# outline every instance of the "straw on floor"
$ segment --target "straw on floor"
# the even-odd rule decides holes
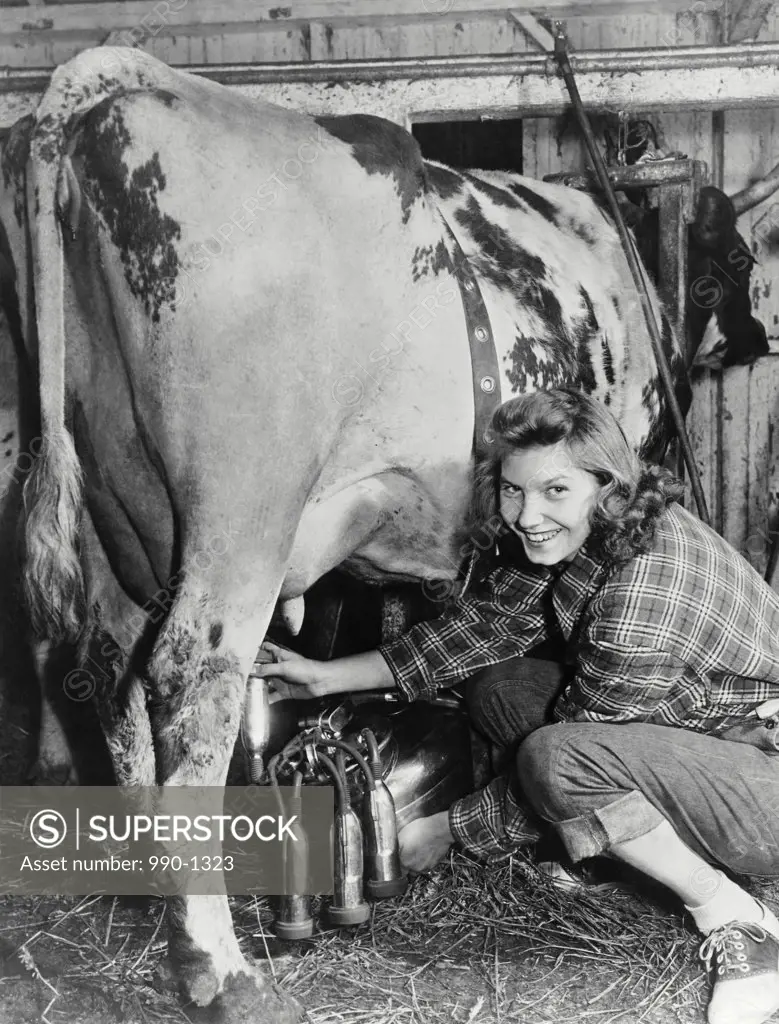
[[[416,877],[405,896],[373,906],[371,921],[357,929],[321,933],[311,940],[285,945],[273,938],[271,908],[265,899],[231,899],[237,934],[246,953],[263,961],[278,984],[306,1004],[308,1021],[317,1024],[518,1024],[703,1022],[707,985],[697,959],[698,940],[673,904],[656,891],[624,889],[606,894],[562,894],[543,879],[528,858],[515,858],[503,865],[486,869],[457,853],[430,875]],[[4,966],[0,980],[0,1001],[15,1024],[44,1020],[52,1024],[177,1024],[187,1019],[177,1001],[165,959],[164,902],[128,903],[109,898],[50,899],[4,900],[0,945]],[[779,886],[753,883],[764,899],[779,899]]]

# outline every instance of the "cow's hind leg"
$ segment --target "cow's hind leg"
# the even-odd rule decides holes
[[[28,773],[28,781],[37,785],[104,785],[111,780],[111,769],[100,726],[91,698],[96,691],[90,671],[81,670],[77,649],[69,644],[55,645],[48,641],[32,641],[31,650],[40,692],[40,716],[38,728],[36,758]]]
[[[59,712],[55,706],[61,699],[61,695],[52,691],[67,675],[74,665],[72,649],[54,649],[48,640],[40,640],[32,642],[32,652],[40,693],[40,716],[36,759],[28,775],[29,781],[42,785],[77,785],[79,780],[72,750]]]
[[[213,572],[197,566],[184,555],[183,582],[156,645],[147,671],[156,710],[153,724],[158,761],[158,781],[165,786],[224,786],[239,728],[247,674],[271,616],[281,577],[279,566],[256,575],[269,586],[240,586],[248,565],[257,564],[244,546],[240,557],[212,560]],[[267,977],[245,959],[238,945],[225,896],[185,895],[170,898],[169,948],[183,996],[197,1006],[213,1005],[219,1020],[233,1024],[291,1024],[301,1016],[297,1002],[276,992]]]
[[[69,686],[83,694],[88,691],[94,698],[117,785],[155,786],[155,759],[150,720],[146,705],[146,696],[138,669],[151,647],[154,625],[147,614],[128,597],[115,578],[89,517],[85,513],[82,529],[82,557],[84,562],[89,610],[88,626],[81,644],[79,667],[72,674]]]
[[[81,524],[81,553],[87,589],[88,618],[77,650],[69,644],[55,645],[43,640],[33,644],[33,656],[41,690],[41,711],[38,755],[30,777],[39,784],[105,783],[111,770],[118,785],[154,786],[155,782],[154,752],[143,687],[137,670],[144,642],[150,651],[149,618],[125,593],[116,580],[86,511]],[[108,759],[99,738],[101,729],[107,747]],[[96,710],[99,727],[91,706]]]

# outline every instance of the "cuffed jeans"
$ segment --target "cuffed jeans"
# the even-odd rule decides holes
[[[560,664],[526,657],[514,659],[480,673],[467,683],[466,696],[474,725],[495,744],[498,760],[515,761],[518,781],[514,783],[516,795],[536,818],[553,826],[573,861],[607,852],[613,845],[645,835],[666,819],[689,847],[705,859],[740,874],[779,875],[779,756],[748,745],[682,729],[638,723],[605,725],[588,723],[548,724],[552,708],[570,670]]]

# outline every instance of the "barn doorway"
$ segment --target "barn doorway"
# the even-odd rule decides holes
[[[519,119],[491,120],[436,121],[420,122],[412,125],[412,133],[418,142],[425,158],[438,161],[454,167],[490,170],[503,170],[523,173],[523,122]]]

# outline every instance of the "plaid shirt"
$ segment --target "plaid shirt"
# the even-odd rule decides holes
[[[451,686],[484,668],[527,652],[543,639],[561,633],[575,657],[576,673],[555,704],[554,719],[561,722],[644,722],[716,734],[740,722],[761,703],[779,696],[779,598],[730,545],[680,506],[672,503],[660,519],[651,550],[614,569],[589,555],[586,544],[572,560],[554,571],[519,558],[509,565],[494,554],[476,586],[470,587],[436,620],[419,624],[398,640],[380,648],[400,688],[409,700],[432,696],[438,688]],[[507,851],[528,828],[521,810],[501,778],[481,792],[454,805],[449,821],[463,844],[482,853]]]

